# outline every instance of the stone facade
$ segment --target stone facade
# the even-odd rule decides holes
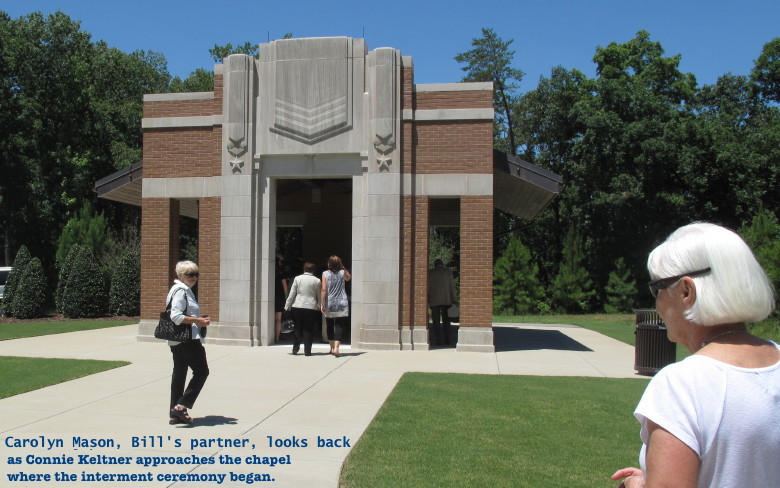
[[[323,266],[328,254],[340,254],[351,272],[351,344],[364,349],[428,349],[427,271],[429,226],[447,224],[461,227],[461,317],[457,350],[493,351],[492,337],[493,88],[491,83],[415,84],[412,59],[391,48],[368,49],[364,40],[341,37],[280,40],[261,45],[259,58],[233,54],[215,67],[215,92],[153,95],[145,96],[142,199],[142,301],[139,340],[150,339],[178,257],[178,216],[190,212],[198,217],[200,282],[198,291],[202,309],[213,318],[207,341],[222,344],[267,346],[273,342],[274,273],[277,228],[288,226],[301,228],[304,258]]]

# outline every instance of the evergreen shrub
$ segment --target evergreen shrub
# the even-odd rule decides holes
[[[133,316],[138,315],[140,311],[140,253],[135,249],[127,249],[122,255],[114,270],[112,277],[109,296],[109,312],[114,315]]]
[[[20,278],[15,293],[13,305],[13,311],[15,318],[24,319],[36,318],[45,316],[47,300],[46,293],[46,282],[43,267],[39,259],[36,257],[31,259],[24,269],[23,273]]]
[[[107,313],[108,297],[105,280],[102,272],[91,249],[87,247],[82,247],[75,259],[71,270],[68,276],[62,299],[62,314],[68,318],[91,318],[105,316]]]
[[[26,246],[22,245],[19,249],[12,264],[13,268],[9,274],[4,291],[3,304],[3,311],[4,315],[10,317],[14,316],[13,309],[13,304],[18,284],[26,266],[31,261],[31,256]]]

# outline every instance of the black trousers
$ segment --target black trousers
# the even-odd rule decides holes
[[[173,369],[171,385],[170,409],[179,404],[188,408],[192,408],[205,383],[209,373],[205,349],[199,340],[194,340],[170,347],[173,358]],[[188,369],[192,369],[192,377],[185,390],[185,384]]]
[[[348,317],[326,317],[327,330],[327,334],[328,340],[341,342],[343,339],[343,334],[344,326]]]
[[[449,344],[451,322],[447,312],[451,305],[439,305],[437,306],[430,306],[432,315],[434,340],[436,344]],[[443,322],[443,332],[442,329],[441,322]]]
[[[313,338],[314,334],[319,330],[321,322],[321,312],[317,310],[302,308],[298,308],[292,307],[293,320],[295,325],[294,332],[295,339],[293,348],[298,349],[302,340],[304,344],[304,353],[307,355],[311,354]]]

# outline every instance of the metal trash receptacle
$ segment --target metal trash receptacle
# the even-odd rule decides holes
[[[668,340],[666,327],[663,321],[655,309],[634,309],[636,315],[635,366],[635,370],[642,375],[652,376],[665,366],[676,361],[676,344]]]

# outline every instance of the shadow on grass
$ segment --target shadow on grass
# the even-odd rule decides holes
[[[520,329],[508,327],[494,327],[494,343],[496,352],[535,350],[589,351],[593,350],[582,344],[559,331],[553,330]]]

